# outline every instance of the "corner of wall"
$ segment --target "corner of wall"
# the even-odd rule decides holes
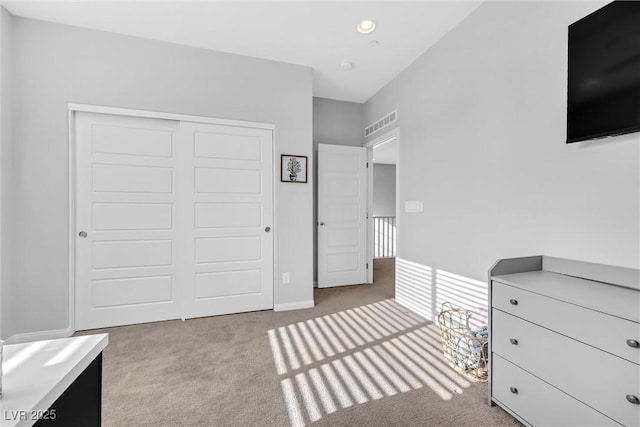
[[[9,211],[12,205],[10,201],[11,190],[10,179],[12,167],[12,95],[11,91],[12,85],[12,74],[11,69],[13,21],[13,17],[5,8],[0,5],[0,338],[9,336],[12,332],[10,327],[12,316],[12,305],[8,303],[12,300],[12,293],[8,287],[11,283],[9,270],[11,263],[8,258],[12,252],[7,251],[11,237],[11,231],[8,225]]]

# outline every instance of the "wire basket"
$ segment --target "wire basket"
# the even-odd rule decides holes
[[[488,377],[488,330],[486,326],[477,330],[470,329],[469,322],[473,312],[454,307],[450,302],[444,302],[438,317],[438,324],[445,358],[452,368],[476,380],[487,381]]]

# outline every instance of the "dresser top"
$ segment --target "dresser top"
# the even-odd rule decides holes
[[[490,279],[501,283],[587,308],[636,322],[640,322],[640,292],[634,289],[542,270],[493,276]]]
[[[3,376],[3,396],[0,402],[0,426],[29,426],[37,421],[34,416],[47,410],[66,389],[103,350],[108,342],[108,334],[99,334],[76,337],[41,341],[19,344],[4,345]]]

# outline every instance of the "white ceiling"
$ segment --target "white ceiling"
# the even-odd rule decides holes
[[[339,2],[298,0],[281,2],[273,1],[158,1],[154,0],[132,1],[98,1],[86,0],[64,1],[0,0],[11,13],[19,16],[181,44],[313,67],[314,96],[356,102],[365,102],[380,89],[480,5],[482,0],[464,1],[393,1],[377,2],[352,0]],[[378,26],[369,36],[356,33],[356,26],[362,19],[373,19]],[[352,62],[354,66],[351,70],[342,70],[339,65],[344,59]],[[372,48],[369,42],[375,40],[380,44]]]

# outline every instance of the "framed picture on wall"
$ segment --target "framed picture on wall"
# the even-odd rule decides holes
[[[307,183],[307,156],[292,155],[286,154],[281,154],[281,182],[300,183]]]

